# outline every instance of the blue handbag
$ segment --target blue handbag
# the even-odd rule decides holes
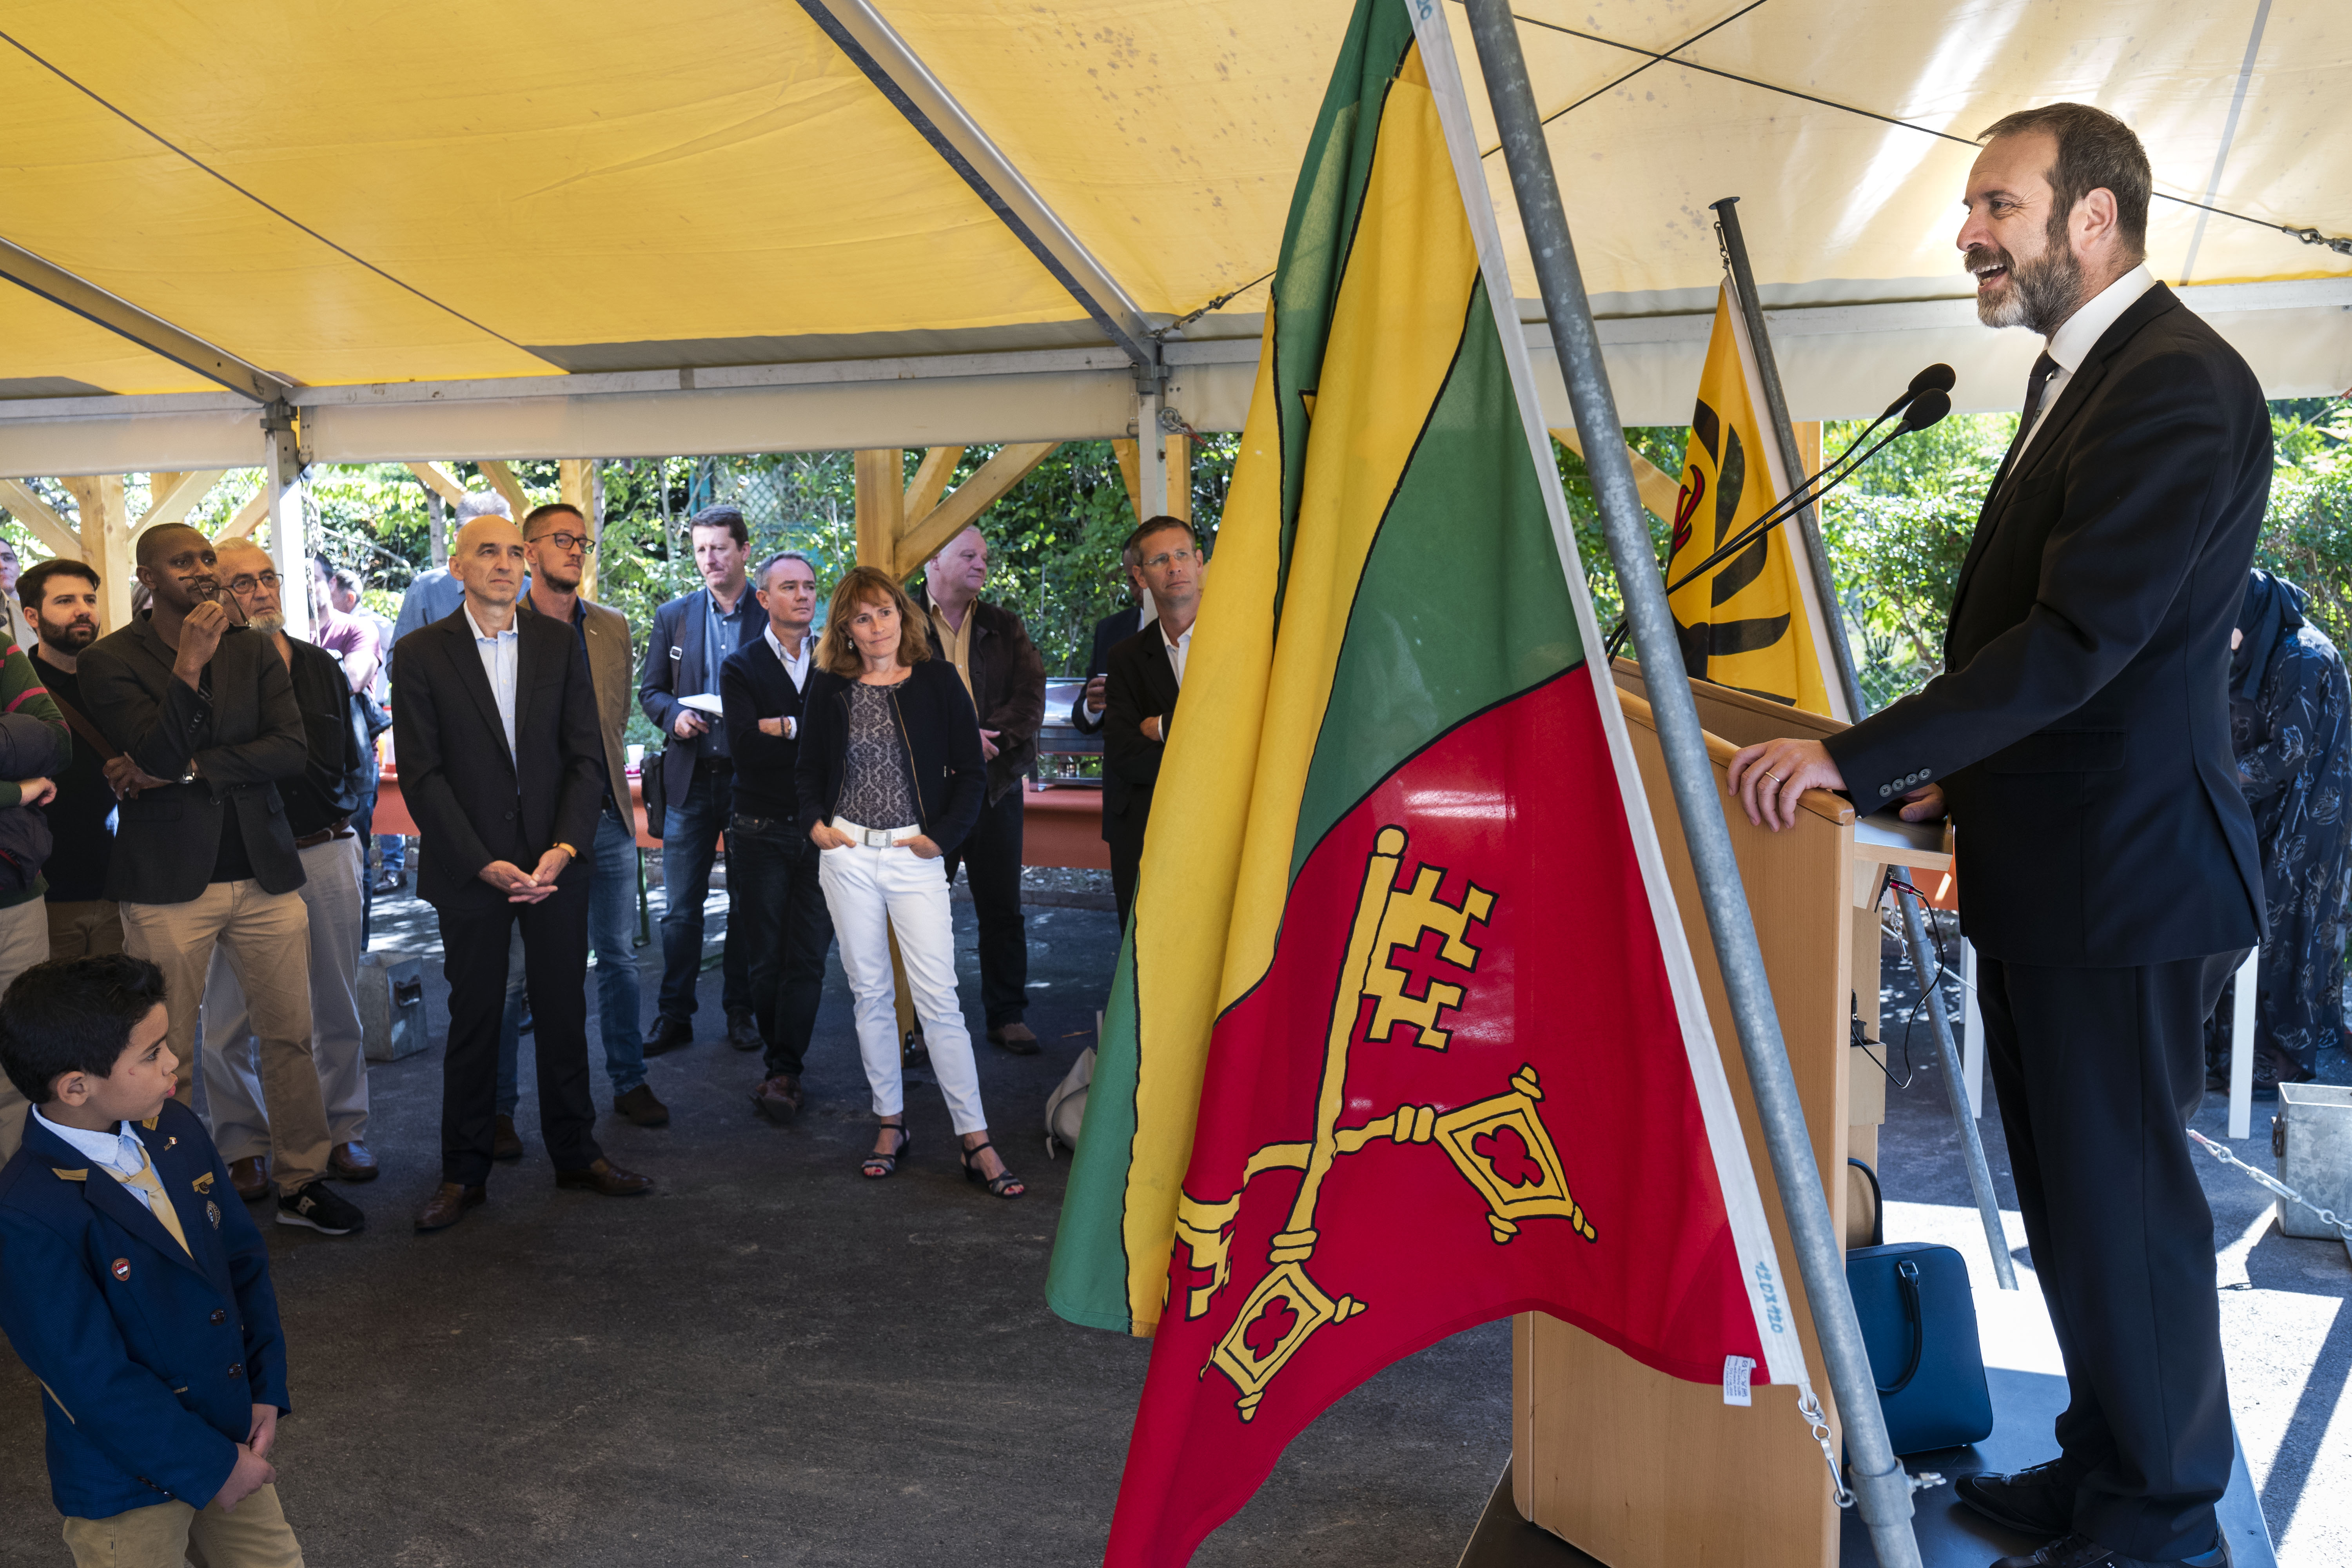
[[[1900,1456],[1975,1444],[1991,1434],[1993,1419],[1966,1261],[1954,1248],[1928,1243],[1895,1243],[1852,1249],[1845,1261],[1849,1288],[1866,1344],[1892,1447]]]

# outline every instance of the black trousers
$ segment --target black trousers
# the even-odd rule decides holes
[[[585,1036],[589,898],[588,867],[567,874],[555,893],[537,905],[512,905],[486,884],[478,884],[438,910],[451,1022],[444,1062],[443,1180],[471,1186],[483,1184],[491,1168],[500,1024],[504,1005],[511,932],[520,922],[529,999],[535,1022],[534,1051],[543,1138],[553,1166],[559,1172],[586,1169],[603,1155],[593,1133],[594,1116]]]
[[[2119,969],[2074,969],[1981,960],[1979,984],[1987,1049],[2026,1232],[2067,1373],[2071,1403],[2055,1426],[2063,1458],[2078,1475],[2074,1527],[2105,1546],[2140,1559],[2168,1562],[2209,1550],[2217,1539],[2213,1506],[2227,1488],[2234,1449],[2219,1328],[2212,1218],[2183,1131],[2204,1094],[2203,1025],[2242,952]]]
[[[1124,932],[1128,924],[1139,879],[1141,846],[1139,841],[1131,844],[1121,839],[1109,841],[1108,847],[1113,889],[1120,930]]]
[[[974,903],[978,928],[978,951],[986,1026],[992,1030],[1023,1021],[1026,1004],[1026,938],[1020,897],[1023,857],[1024,786],[1017,784],[995,801],[984,804],[974,828],[961,845],[945,856],[945,876],[952,884],[959,864],[964,867]]]
[[[765,1046],[765,1073],[800,1075],[819,1006],[834,928],[819,882],[819,850],[794,821],[735,816],[728,827],[730,887],[730,937],[740,937],[747,952],[751,1010]]]

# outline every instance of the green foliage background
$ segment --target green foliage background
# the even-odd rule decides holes
[[[1822,526],[1868,697],[1882,706],[1937,674],[1952,587],[1982,496],[2015,430],[2014,415],[1956,416],[1893,445],[1822,508]],[[606,461],[600,466],[604,517],[596,595],[643,631],[658,604],[699,585],[685,535],[688,518],[714,500],[739,504],[751,522],[756,558],[786,547],[808,551],[827,583],[855,562],[853,455],[833,451]],[[988,596],[1021,612],[1051,672],[1080,672],[1096,621],[1129,603],[1117,547],[1135,521],[1109,442],[1066,442],[982,517],[994,557]],[[2352,642],[2352,404],[2341,398],[2273,404],[2277,465],[2257,563],[2308,590],[2315,621],[2340,646]],[[433,500],[423,483],[402,464],[314,468],[307,492],[317,550],[362,578],[370,605],[391,618],[411,581],[429,566]],[[1555,446],[1583,572],[1603,631],[1617,621],[1622,606],[1584,462]],[[1239,440],[1231,435],[1202,438],[1193,466],[1193,513],[1213,542]],[[230,474],[189,520],[215,532],[260,486],[257,469]],[[1679,472],[1688,429],[1664,426],[1628,430],[1628,444],[1664,472]],[[557,464],[518,462],[514,470],[533,503],[557,498]],[[1824,450],[1834,457],[1862,430],[1861,420],[1827,426]],[[4,529],[28,564],[47,553],[13,521]],[[70,518],[74,502],[60,486],[33,481],[50,504]],[[996,449],[979,446],[965,452],[956,480],[973,473]],[[470,489],[488,488],[474,464],[457,463],[453,471]],[[1652,552],[1663,563],[1668,528],[1651,517]],[[144,509],[143,475],[127,484],[131,515]]]

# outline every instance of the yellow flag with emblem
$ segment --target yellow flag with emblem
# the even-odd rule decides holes
[[[1685,664],[1689,675],[1819,713],[1852,720],[1832,698],[1824,617],[1810,574],[1799,561],[1791,525],[1773,528],[1670,595]],[[1745,321],[1727,289],[1721,292],[1697,395],[1673,524],[1667,581],[1675,584],[1771,510],[1791,489],[1753,389],[1759,384]]]

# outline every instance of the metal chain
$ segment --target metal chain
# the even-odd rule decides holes
[[[2339,1218],[2333,1211],[2315,1205],[2272,1175],[2244,1162],[2224,1146],[2190,1129],[2187,1134],[2218,1160],[2244,1173],[2260,1184],[2283,1198],[2305,1207],[2318,1216],[2322,1223],[2333,1228],[2347,1245],[2352,1245],[2352,1225]]]
[[[1812,1436],[1822,1451],[1832,1481],[1834,1503],[1841,1510],[1853,1506],[1856,1497],[1844,1484],[1833,1436],[1817,1395],[1809,1385],[1801,1385],[1798,1407],[1800,1415],[1807,1422]],[[1908,1474],[1906,1479],[1913,1493],[1944,1485],[1946,1479],[1941,1473],[1925,1470]]]

